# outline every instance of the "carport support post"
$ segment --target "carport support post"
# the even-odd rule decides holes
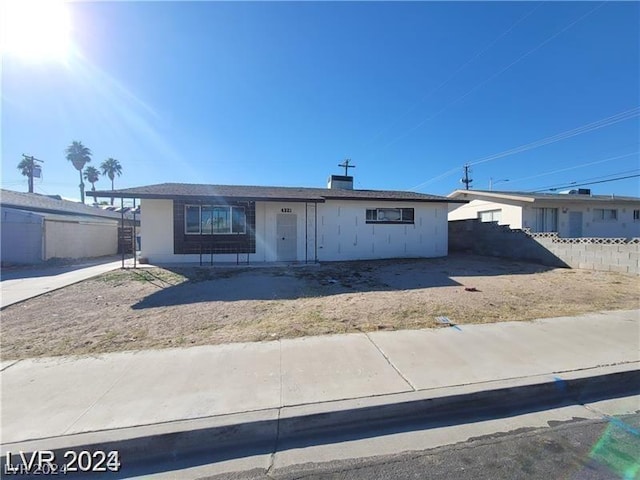
[[[121,268],[124,269],[125,267],[125,246],[123,241],[124,237],[124,199],[125,198],[121,197],[121,215],[120,230],[120,234],[118,240],[119,245],[121,249],[121,253],[122,263]]]
[[[308,262],[308,202],[305,202],[305,264],[309,263]]]
[[[211,206],[211,211],[210,216],[211,214],[210,221],[211,226],[210,233],[209,241],[210,245],[210,266],[213,266],[213,262],[214,258],[213,257],[214,253],[213,234],[213,209]],[[201,219],[202,217],[202,210],[201,212]]]
[[[136,200],[134,197],[133,202],[133,261],[134,269],[137,268],[137,252],[136,219]]]
[[[315,254],[315,258],[314,262],[317,263],[318,261],[318,247],[317,236],[318,232],[317,225],[317,208],[318,202],[316,201],[314,205],[314,225],[315,231],[314,236]]]
[[[200,199],[199,204],[200,208],[199,209],[199,220],[198,218],[200,234],[199,237],[200,250],[199,261],[199,265],[201,266],[203,265],[202,261],[203,249],[202,220],[201,222],[202,216],[202,202]]]

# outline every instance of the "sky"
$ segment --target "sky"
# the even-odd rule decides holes
[[[473,189],[525,191],[591,187],[593,194],[640,195],[640,2],[188,2],[102,1],[65,3],[66,21],[35,6],[11,23],[18,31],[43,32],[28,39],[53,48],[57,27],[64,23],[67,36],[64,54],[26,54],[4,42],[1,77],[1,188],[26,192],[27,180],[16,168],[23,153],[44,160],[42,178],[35,181],[35,192],[79,199],[78,173],[65,157],[65,148],[75,139],[91,149],[95,168],[108,157],[119,159],[124,171],[114,184],[119,188],[168,182],[325,187],[328,175],[345,173],[337,164],[351,158],[355,189],[406,190],[445,195],[461,187],[462,165],[470,164]],[[99,179],[96,189],[111,189],[108,178]],[[38,20],[42,28],[26,28]]]

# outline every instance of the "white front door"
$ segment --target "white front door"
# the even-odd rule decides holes
[[[277,214],[276,236],[277,246],[276,252],[277,254],[277,261],[297,261],[297,214]]]

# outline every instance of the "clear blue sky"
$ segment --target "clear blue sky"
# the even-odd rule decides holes
[[[2,67],[2,187],[26,192],[26,179],[15,169],[23,152],[45,160],[43,179],[35,181],[38,192],[79,198],[77,173],[63,155],[66,145],[78,139],[92,150],[94,167],[108,157],[119,159],[124,171],[115,188],[171,182],[325,187],[327,175],[343,171],[336,166],[346,157],[353,160],[356,188],[413,190],[444,195],[461,186],[462,164],[472,163],[473,188],[486,189],[492,176],[498,189],[526,190],[640,173],[639,155],[640,69],[640,4],[636,2],[408,2],[259,2],[79,2],[70,5],[74,54],[66,63],[28,60],[5,54]],[[593,193],[639,195],[639,178],[592,185]],[[539,147],[504,155],[499,154],[542,140]],[[110,189],[109,179],[100,179],[97,188]]]

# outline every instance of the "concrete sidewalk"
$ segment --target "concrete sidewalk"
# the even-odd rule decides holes
[[[244,418],[269,417],[280,418],[315,409],[325,411],[345,400],[361,405],[397,403],[427,392],[484,390],[506,385],[524,385],[531,382],[555,381],[575,375],[588,376],[591,369],[601,375],[603,366],[617,370],[638,370],[640,361],[640,311],[633,310],[523,322],[512,322],[430,330],[385,332],[314,337],[267,342],[119,353],[77,358],[70,357],[1,362],[2,449],[32,440],[70,437],[87,432],[121,431],[134,436],[136,428],[229,415],[239,422]]]
[[[3,271],[0,286],[0,309],[8,306],[67,286],[119,268],[123,264],[119,258],[116,262],[115,257],[110,257],[99,262],[89,262],[85,264],[46,267],[13,271]],[[132,266],[133,259],[127,259],[124,266]]]

